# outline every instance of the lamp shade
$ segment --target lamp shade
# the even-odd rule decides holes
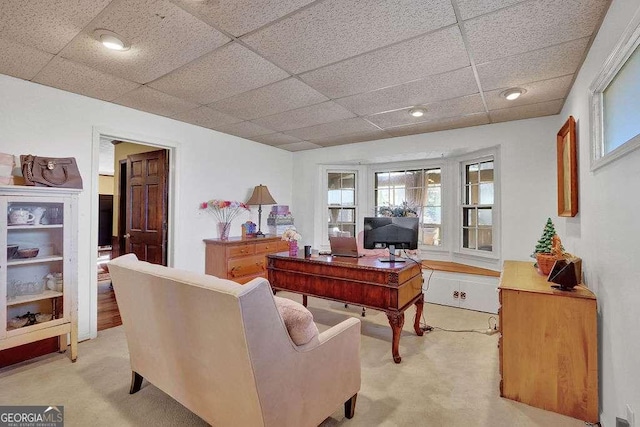
[[[268,205],[277,203],[273,198],[268,189],[265,185],[259,185],[255,187],[253,193],[250,198],[246,203],[248,205]]]

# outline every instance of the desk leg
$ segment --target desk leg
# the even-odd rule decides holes
[[[404,313],[387,313],[388,320],[392,330],[392,351],[393,359],[395,363],[401,363],[401,357],[399,354],[399,343],[404,322]]]
[[[303,295],[303,306],[306,307],[307,307],[307,295]]]
[[[416,308],[416,313],[414,321],[414,329],[417,335],[422,337],[424,333],[420,326],[420,320],[423,312],[424,298],[424,294],[422,294],[420,298],[415,302]]]

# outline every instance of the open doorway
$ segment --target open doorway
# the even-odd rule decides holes
[[[122,324],[108,270],[109,259],[131,252],[136,254],[138,258],[153,263],[167,265],[168,241],[167,237],[169,205],[169,162],[170,150],[165,148],[115,139],[101,138],[100,165],[106,165],[99,168],[97,274],[97,331],[103,330]],[[110,181],[102,170],[106,169],[112,173]]]

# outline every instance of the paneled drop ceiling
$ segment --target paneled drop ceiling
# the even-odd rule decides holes
[[[607,0],[111,0],[4,0],[0,1],[0,73],[201,126],[291,151],[295,151],[549,115],[558,114],[609,4]],[[131,46],[127,51],[108,51],[95,36],[96,29],[106,29],[121,35]],[[507,101],[501,94],[514,86],[527,91],[515,101]],[[423,106],[427,112],[419,118],[407,114],[412,107]]]

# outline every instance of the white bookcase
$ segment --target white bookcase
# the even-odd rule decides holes
[[[44,339],[58,336],[60,352],[65,351],[70,346],[69,356],[73,362],[77,357],[77,250],[78,193],[82,190],[54,188],[18,186],[0,186],[0,212],[5,212],[0,217],[0,241],[3,249],[0,255],[0,318],[0,351],[9,348]],[[37,225],[33,219],[26,223],[22,220],[11,223],[11,214],[14,210],[33,212],[45,210],[41,220]],[[39,248],[37,256],[23,259],[17,255],[9,258],[8,245],[18,245],[18,249]],[[11,320],[26,316],[28,324],[18,327],[11,324]]]

